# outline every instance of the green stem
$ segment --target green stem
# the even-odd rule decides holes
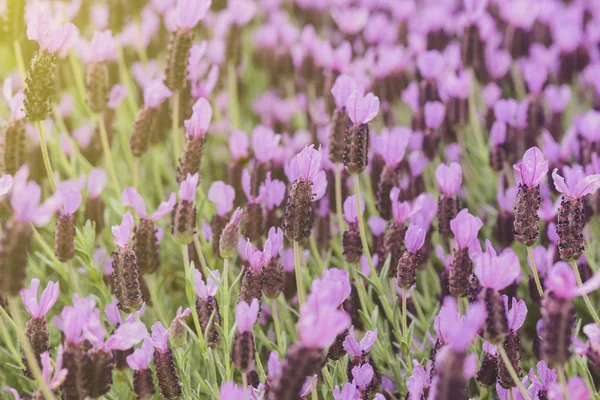
[[[304,289],[302,281],[302,276],[299,251],[300,252],[298,241],[294,241],[293,245],[294,247],[294,258],[295,274],[296,280],[297,290],[299,305],[302,306],[305,301],[305,296]]]
[[[526,389],[523,385],[511,362],[502,345],[498,345],[497,348],[502,360],[506,367],[513,381],[517,386],[522,395],[525,400],[531,400],[531,399]]]
[[[134,188],[139,189],[139,165],[140,161],[139,157],[136,157],[134,161],[133,181],[133,184]]]
[[[533,274],[535,283],[540,296],[541,297],[543,297],[543,290],[540,281],[535,261],[532,250],[530,246],[527,246],[527,251]]]
[[[29,368],[31,372],[38,384],[46,400],[56,400],[54,394],[43,377],[37,360],[30,343],[22,327],[23,325],[23,320],[21,314],[20,308],[17,302],[16,298],[9,298],[8,300],[11,313],[15,321],[17,336],[22,345]]]
[[[83,298],[82,292],[79,286],[75,273],[75,269],[73,267],[73,263],[71,259],[67,264],[66,267],[68,271],[69,278],[73,287],[78,295]]]
[[[168,323],[160,305],[158,298],[156,295],[155,284],[153,280],[147,275],[147,286],[148,286],[151,299],[152,299],[153,307],[152,307],[161,323],[166,327]]]
[[[318,400],[318,391],[317,378],[314,376],[312,376],[311,379],[311,396],[312,400]]]
[[[119,183],[118,177],[113,164],[111,148],[109,143],[108,136],[103,116],[101,115],[97,115],[97,122],[100,133],[101,141],[106,165],[112,181],[114,182],[114,186],[119,197],[121,194],[121,189]]]
[[[229,351],[230,351],[229,338],[229,313],[230,291],[228,285],[229,263],[229,259],[225,257],[224,261],[222,278],[223,282],[221,295],[222,299],[223,321],[222,320],[223,327],[223,331],[224,335],[223,342],[225,347],[226,359],[225,358],[226,375],[227,379],[231,379],[231,363]]]
[[[277,343],[278,349],[280,353],[283,351],[282,347],[283,343],[281,337],[281,323],[279,317],[279,312],[276,299],[271,300],[271,308],[274,325],[275,332]]]
[[[563,365],[559,365],[557,369],[558,369],[558,375],[559,379],[565,399],[567,399],[571,396],[568,395],[567,384],[566,376],[565,372],[564,367]]]
[[[320,254],[314,235],[311,235],[309,239],[309,243],[313,254],[321,272],[324,270],[325,266],[324,267],[324,262]]]
[[[338,221],[340,236],[342,236],[345,229],[345,222],[343,218],[342,209],[342,169],[345,167],[341,164],[335,166],[335,190],[336,212]]]
[[[600,325],[600,319],[589,298],[587,294],[583,292],[582,296],[587,307],[593,318],[596,323]],[[569,263],[573,269],[579,287],[582,287],[583,283],[579,272],[578,267],[575,261],[570,261]]]
[[[356,202],[358,217],[358,222],[360,235],[363,248],[363,252],[366,257],[371,270],[371,275],[376,282],[381,287],[379,278],[374,266],[370,252],[368,243],[366,233],[360,201],[361,199],[360,187],[360,183],[359,176],[355,174],[354,179],[354,183]]]
[[[239,110],[237,80],[236,69],[234,63],[229,63],[227,67],[227,90],[229,106],[229,116],[231,124],[233,128],[240,128],[240,121]]]
[[[206,279],[210,276],[209,273],[209,269],[208,267],[202,251],[202,247],[199,238],[197,233],[193,238],[195,249],[201,264],[202,272]],[[227,282],[225,279],[226,279],[226,275],[223,277],[224,281],[223,285],[226,289]],[[226,266],[228,262],[226,258],[225,263]],[[224,275],[227,272],[224,268]]]
[[[24,87],[25,86],[26,78],[27,75],[21,47],[20,43],[18,40],[14,40],[13,45],[15,56],[17,63],[19,74],[23,83]]]
[[[247,374],[244,372],[241,373],[242,377],[243,387],[244,392],[244,396],[245,400],[248,400],[248,389]]]
[[[182,245],[181,247],[184,263],[186,286],[192,288],[191,291],[188,302],[191,310],[197,336],[200,343],[200,346],[203,357],[206,358],[206,348],[204,340],[204,336],[200,325],[196,307],[195,302],[195,292],[193,288],[193,278],[190,269],[190,263],[188,249],[188,245]]]
[[[50,182],[53,191],[57,190],[56,189],[56,184],[52,168],[49,157],[47,146],[45,139],[44,130],[42,121],[36,121],[40,144],[41,149],[44,163],[48,178]]]
[[[408,331],[407,324],[407,290],[403,288],[402,293],[402,332],[404,340],[407,341],[407,335]]]
[[[179,114],[180,96],[179,91],[175,91],[172,100],[173,101],[172,106],[173,110],[172,121],[172,135],[173,139],[174,161],[176,166],[181,153],[181,147],[179,135]]]

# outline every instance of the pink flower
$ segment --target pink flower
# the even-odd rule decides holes
[[[376,329],[373,331],[367,331],[359,344],[354,337],[354,326],[351,326],[348,334],[345,338],[343,343],[343,347],[346,352],[352,356],[357,357],[361,357],[368,353],[377,340],[378,330]]]
[[[252,245],[249,239],[246,244],[245,251],[245,256],[248,261],[250,265],[250,269],[255,272],[261,271],[264,265],[269,262],[272,257],[271,241],[267,240],[264,245],[262,252]]]
[[[275,151],[279,145],[281,139],[281,135],[276,135],[272,129],[262,125],[259,125],[253,129],[251,141],[254,155],[258,162],[265,163],[271,161]]]
[[[547,275],[547,277],[544,283],[548,289],[552,290],[555,295],[562,298],[574,298],[592,292],[600,287],[600,273],[597,272],[580,287],[577,284],[574,273],[569,265],[563,262],[557,262]]]
[[[188,201],[193,202],[196,192],[197,184],[198,186],[199,177],[198,173],[193,174],[195,175],[188,174],[185,180],[181,182],[179,192],[179,196],[181,201]]]
[[[209,102],[204,98],[199,98],[193,106],[193,112],[191,118],[185,121],[184,122],[187,135],[197,138],[200,137],[203,139],[209,127],[212,117],[212,108]]]
[[[227,10],[234,24],[238,26],[243,26],[249,23],[254,17],[256,13],[257,9],[256,3],[252,0],[227,0]]]
[[[546,67],[539,62],[532,61],[530,62],[525,62],[522,69],[524,79],[530,92],[535,95],[539,94],[542,90],[545,83],[548,77],[548,71]]]
[[[556,372],[554,369],[550,369],[545,361],[541,360],[536,364],[537,375],[532,367],[530,370],[528,376],[532,384],[530,388],[530,394],[534,396],[533,398],[538,398],[537,396],[539,391],[542,390],[548,391],[552,384],[558,381],[558,377]]]
[[[39,203],[41,199],[41,189],[39,185],[32,181],[27,182],[27,178],[29,173],[28,167],[25,165],[19,169],[13,178],[13,182],[11,200],[11,204],[15,217],[21,221],[26,222],[31,222],[38,226],[42,226],[48,223],[52,217],[54,213],[58,211],[62,205],[63,201],[59,192],[49,198],[41,205]]]
[[[321,199],[325,193],[327,186],[327,180],[325,172],[321,168],[322,155],[321,150],[315,150],[313,144],[304,148],[289,164],[289,172],[288,177],[292,176],[295,179],[291,179],[292,182],[297,178],[301,178],[306,181],[309,181],[313,183],[313,201],[317,201]]]
[[[175,24],[177,28],[186,31],[193,29],[204,17],[211,6],[213,0],[177,0]]]
[[[490,109],[493,107],[494,103],[500,99],[501,95],[501,90],[497,84],[492,82],[488,84],[483,88],[483,92],[482,94],[484,102],[487,108]]]
[[[104,189],[106,185],[107,179],[106,174],[103,169],[99,168],[93,168],[88,177],[87,186],[90,199],[91,198],[96,198],[100,196]]]
[[[455,237],[457,249],[464,249],[469,247],[473,242],[477,240],[477,236],[479,231],[483,225],[481,219],[470,214],[466,208],[459,212],[457,216],[450,222],[450,227]]]
[[[509,300],[508,296],[504,295],[502,297],[506,311],[507,315],[508,323],[508,327],[510,331],[517,331],[523,324],[526,318],[527,314],[527,307],[525,301],[521,300],[517,301],[517,299],[513,297],[512,302],[510,309],[508,304]]]
[[[232,130],[229,140],[229,148],[232,160],[237,161],[248,156],[249,141],[246,133],[242,131],[238,130]]]
[[[495,121],[492,126],[490,132],[490,139],[493,145],[498,146],[505,144],[507,132],[507,128],[506,124],[500,121]]]
[[[558,174],[558,169],[555,168],[552,175],[556,189],[567,197],[574,198],[580,198],[589,194],[594,194],[599,187],[600,189],[600,174],[585,176],[583,170],[579,169],[573,170],[571,175],[568,178],[568,184],[563,177]]]
[[[81,192],[82,186],[81,182],[74,180],[65,180],[57,184],[57,192],[60,193],[62,199],[62,203],[60,211],[61,215],[72,215],[76,212],[80,205],[82,200],[82,196]]]
[[[151,342],[155,349],[161,353],[164,353],[168,351],[168,343],[169,333],[167,329],[165,329],[161,322],[158,321],[154,323],[151,329],[152,332],[151,337]]]
[[[548,105],[553,113],[560,113],[564,111],[568,105],[571,99],[571,90],[570,86],[566,85],[558,86],[552,85],[548,85],[544,91],[544,97]]]
[[[149,365],[153,358],[153,344],[151,339],[147,337],[142,343],[141,347],[134,350],[134,352],[126,357],[126,360],[130,368],[134,370],[134,371],[145,370],[149,368]]]
[[[440,126],[444,120],[445,116],[445,105],[437,100],[433,102],[426,102],[424,108],[424,112],[425,124],[427,128],[434,130]]]
[[[321,278],[314,279],[311,286],[311,293],[308,300],[320,305],[330,305],[336,307],[340,307],[345,300],[351,295],[351,289],[349,273],[347,271],[335,268],[331,268],[329,269],[325,269]]]
[[[518,191],[518,187],[511,187],[503,191],[501,187],[498,190],[497,197],[497,201],[500,207],[504,212],[509,213],[513,213],[514,206],[516,202],[516,198]]]
[[[144,92],[143,96],[144,100],[144,106],[151,108],[158,108],[162,103],[166,99],[171,97],[174,93],[159,79],[155,79],[148,83],[144,88]]]
[[[25,307],[34,319],[39,318],[43,318],[55,304],[58,298],[60,292],[59,283],[50,281],[43,291],[38,304],[37,296],[38,288],[40,281],[36,278],[31,280],[30,289],[21,289],[20,293]]]
[[[423,245],[425,241],[426,233],[427,233],[425,229],[423,229],[416,225],[410,225],[406,232],[405,237],[405,242],[407,251],[411,252],[416,254]]]
[[[430,80],[437,79],[443,71],[445,67],[444,59],[442,55],[439,51],[435,50],[432,50],[421,53],[417,58],[417,66],[423,78]]]
[[[369,11],[365,8],[349,7],[344,9],[334,9],[331,14],[339,29],[343,33],[350,36],[358,34],[367,24],[369,16]]]
[[[368,363],[363,363],[362,365],[352,368],[352,375],[354,379],[354,384],[355,382],[358,388],[364,389],[368,386],[373,378],[374,374],[373,367]]]
[[[236,307],[236,311],[235,316],[238,327],[238,332],[242,333],[251,331],[258,318],[259,306],[258,300],[255,297],[250,305],[243,301],[239,302]]]
[[[376,142],[379,152],[385,160],[387,166],[391,168],[396,168],[403,159],[411,138],[413,132],[408,128],[398,127],[386,132],[381,136],[375,139],[378,141]]]
[[[360,215],[358,211],[356,199],[356,195],[351,195],[346,198],[343,205],[343,209],[344,211],[343,216],[347,223],[352,224],[357,224],[359,216],[364,213],[365,205],[364,199],[361,196],[360,201]]]
[[[144,200],[134,187],[128,187],[123,190],[122,197],[122,201],[125,206],[131,206],[141,218],[147,218],[147,215]],[[156,221],[172,212],[176,202],[175,193],[171,193],[167,202],[161,202],[156,211],[149,219],[153,221]]]
[[[451,162],[453,163],[449,166],[443,163],[438,166],[435,172],[436,180],[442,194],[449,197],[454,196],[459,189],[462,183],[462,170],[460,165],[456,162]]]
[[[567,384],[566,393],[568,393],[568,397],[566,399],[564,396],[565,391],[560,383],[556,382],[551,386],[548,392],[548,398],[555,400],[590,400],[592,395],[590,391],[586,385],[584,380],[580,376],[575,376],[570,378]]]
[[[341,392],[338,385],[336,386],[333,392],[333,396],[334,400],[355,400],[361,396],[360,392],[357,388],[355,382],[348,382],[343,385]]]
[[[333,343],[338,334],[342,333],[350,326],[351,320],[347,313],[338,309],[339,306],[335,306],[328,304],[319,304],[315,301],[310,301],[310,296],[309,299],[301,308],[298,326],[299,335],[301,343],[306,347],[310,349],[314,348],[325,349]]]
[[[347,75],[341,75],[337,77],[337,78],[331,90],[337,109],[340,110],[344,109],[351,94],[359,88],[353,78]]]
[[[259,196],[262,200],[266,210],[269,211],[279,207],[285,197],[286,191],[286,186],[284,182],[276,179],[272,180],[271,178],[271,174],[270,170],[267,174],[265,182],[261,185],[260,190],[264,191]]]
[[[387,225],[387,221],[377,216],[370,216],[367,223],[370,231],[373,236],[381,236],[384,232]]]
[[[526,151],[523,157],[523,161],[513,166],[514,169],[520,172],[522,183],[528,187],[533,187],[538,186],[540,182],[548,172],[548,162],[545,158],[541,150],[537,147],[532,147]]]
[[[27,32],[27,36],[29,40],[34,40],[38,42],[41,50],[46,51],[51,54],[54,54],[68,49],[71,45],[74,38],[77,34],[77,28],[71,23],[58,26],[54,26],[53,22],[50,20],[50,16],[46,13],[40,11],[28,21]]]
[[[591,142],[596,142],[600,140],[600,112],[594,110],[590,110],[581,117],[576,124],[579,131],[582,136]]]
[[[203,281],[201,272],[195,268],[194,275],[195,291],[198,297],[202,299],[205,299],[216,294],[218,287],[215,281],[212,276],[207,278],[206,283]],[[220,276],[218,271],[211,271],[212,275],[218,280]]]
[[[392,213],[396,222],[402,224],[418,212],[420,208],[420,203],[416,201],[415,202],[412,207],[408,201],[401,202],[398,200],[400,193],[400,189],[396,187],[393,187],[390,193],[390,198],[392,202]]]
[[[480,303],[471,304],[468,309],[466,315],[461,316],[458,310],[456,299],[450,296],[446,296],[443,301],[443,305],[438,315],[434,319],[434,327],[438,337],[445,344],[447,344],[456,351],[464,351],[478,334],[486,317],[485,307]]]
[[[235,400],[248,398],[248,394],[242,387],[238,387],[232,380],[227,382],[223,383],[220,389],[219,394],[219,398],[222,400]]]
[[[284,245],[284,237],[283,230],[279,228],[275,227],[271,227],[268,232],[268,240],[271,244],[271,257],[274,258],[279,257],[283,249]]]
[[[89,45],[89,53],[86,61],[90,63],[96,63],[110,61],[115,61],[117,57],[117,43],[110,30],[105,31],[96,31]]]
[[[498,255],[488,240],[486,244],[487,251],[476,257],[474,273],[483,287],[493,289],[498,291],[502,290],[511,284],[517,279],[521,272],[519,259],[511,249],[507,249],[500,255]]]
[[[519,105],[517,101],[513,99],[499,99],[494,105],[494,114],[496,119],[509,125],[514,126],[517,110]]]
[[[367,124],[376,117],[379,111],[380,103],[379,98],[370,92],[365,96],[358,90],[354,90],[347,100],[346,105],[346,109],[351,120],[356,125]]]
[[[207,196],[209,200],[215,204],[218,215],[222,217],[227,215],[233,208],[233,204],[235,197],[235,189],[231,186],[226,184],[222,181],[216,181],[212,183]]]
[[[125,247],[129,245],[130,239],[132,229],[134,225],[134,221],[132,216],[129,211],[123,215],[122,221],[120,225],[116,225],[112,227],[112,232],[114,237],[114,241],[116,245],[120,247]]]
[[[408,391],[409,395],[407,400],[418,400],[424,397],[424,393],[425,389],[429,388],[430,384],[431,371],[433,363],[430,360],[427,364],[427,370],[415,360],[413,360],[413,375],[408,379],[407,386]]]
[[[69,371],[65,368],[62,368],[63,360],[63,346],[62,344],[58,346],[55,363],[56,369],[53,366],[50,358],[50,354],[47,350],[41,354],[40,359],[42,366],[42,377],[51,390],[55,391],[60,387],[67,377]]]
[[[149,337],[149,335],[146,326],[142,323],[138,321],[130,321],[122,324],[115,330],[101,347],[106,350],[128,350]]]

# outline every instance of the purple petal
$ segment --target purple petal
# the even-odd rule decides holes
[[[123,190],[122,195],[122,203],[126,206],[132,207],[141,218],[146,218],[147,216],[145,207],[145,203],[142,197],[137,190],[133,187],[128,187]]]

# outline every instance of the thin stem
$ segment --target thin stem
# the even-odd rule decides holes
[[[198,236],[198,234],[195,234],[193,238],[195,249],[201,264],[202,272],[205,277],[211,276],[209,274],[209,269],[203,254],[201,245],[200,240]],[[224,287],[226,287],[226,280],[225,280],[224,281]],[[225,260],[226,264],[229,260]],[[226,274],[224,278],[225,279],[227,279],[226,278]],[[224,270],[225,274],[226,270]]]
[[[403,290],[402,291],[402,332],[404,340],[406,341],[407,337],[407,290],[405,289]]]
[[[272,299],[271,304],[272,316],[274,324],[275,333],[277,342],[277,346],[278,346],[280,351],[282,350],[281,348],[283,343],[281,337],[281,323],[279,317],[279,312],[276,299]]]
[[[139,188],[139,167],[140,161],[139,157],[135,157],[134,162],[133,181],[133,185],[136,189]]]
[[[17,63],[19,74],[24,86],[25,86],[26,78],[26,69],[23,57],[21,46],[19,41],[18,40],[14,40],[13,45],[15,56]]]
[[[97,115],[98,125],[100,132],[101,141],[106,165],[112,181],[114,182],[115,188],[120,197],[121,190],[116,172],[113,163],[111,149],[105,124],[104,119],[101,115]]]
[[[48,178],[50,182],[53,191],[57,190],[56,189],[56,184],[52,168],[49,157],[47,146],[45,139],[44,131],[43,126],[43,121],[36,121],[40,144],[41,149],[44,163]]]
[[[38,384],[46,400],[55,400],[56,398],[43,377],[37,360],[30,343],[22,327],[23,325],[23,320],[21,314],[20,308],[17,302],[16,298],[9,298],[8,300],[11,313],[15,320],[17,336],[21,343],[30,370]]]
[[[199,340],[200,344],[201,351],[205,359],[206,357],[206,348],[203,333],[200,325],[196,307],[195,302],[195,292],[193,288],[193,284],[192,277],[190,270],[190,262],[188,249],[188,245],[182,245],[181,247],[184,263],[185,277],[186,283],[186,287],[191,287],[191,290],[187,293],[189,293],[189,297],[188,301],[191,309],[197,336]]]
[[[514,400],[513,390],[512,386],[509,390],[509,394],[510,400]]]
[[[247,400],[248,398],[248,387],[247,376],[246,372],[242,372],[242,378],[244,394],[244,398]]]
[[[527,251],[533,274],[536,286],[538,290],[540,297],[543,297],[543,290],[540,281],[535,261],[532,250],[530,246],[527,246]]]
[[[229,106],[229,116],[231,124],[233,128],[240,128],[240,122],[239,109],[238,94],[236,68],[233,63],[229,63],[227,67],[227,90]]]
[[[172,135],[173,139],[174,161],[175,165],[177,164],[179,157],[181,153],[181,147],[179,133],[179,110],[180,96],[179,91],[175,91],[172,100],[173,101],[172,105],[173,109],[172,113]]]
[[[71,259],[69,262],[68,260],[67,266],[69,278],[77,294],[81,297],[83,297],[82,292],[79,286],[75,273],[75,269],[73,267],[73,263]]]
[[[600,325],[600,319],[589,298],[587,293],[583,293],[582,296],[587,307],[593,318],[596,323]],[[583,284],[582,279],[580,275],[578,267],[575,261],[570,261],[569,263],[573,269],[579,287],[581,288]]]
[[[320,270],[322,272],[325,267],[324,262],[320,254],[314,235],[311,235],[309,239],[309,243],[313,254],[316,260]]]
[[[222,278],[223,280],[222,292],[221,294],[222,298],[223,320],[223,330],[224,334],[223,343],[225,347],[226,358],[225,362],[226,374],[226,379],[231,379],[231,364],[229,352],[230,351],[229,336],[229,313],[230,291],[228,285],[229,263],[229,259],[225,257],[224,261]]]
[[[563,365],[559,365],[557,369],[558,369],[558,375],[559,379],[565,399],[569,398],[567,387],[567,383],[565,371]]]
[[[164,326],[169,325],[164,315],[161,307],[159,303],[158,298],[156,295],[155,286],[154,281],[147,275],[148,280],[147,281],[147,285],[149,289],[150,296],[153,305],[153,309],[157,315],[159,319]]]
[[[2,306],[0,306],[0,313],[11,325],[14,329],[17,329],[17,327],[15,323],[10,316]]]
[[[318,400],[318,391],[317,378],[314,376],[312,376],[311,379],[311,396],[312,400]]]
[[[302,306],[305,301],[305,296],[304,289],[302,281],[302,277],[300,260],[299,251],[300,253],[298,241],[294,241],[294,260],[295,272],[296,282],[298,297],[299,305]]]
[[[370,252],[365,229],[363,218],[363,213],[361,209],[360,199],[361,199],[360,189],[360,185],[359,176],[355,174],[354,179],[354,185],[355,191],[356,203],[358,214],[358,222],[360,235],[363,248],[363,252],[367,259],[369,265],[371,269],[371,274],[373,278],[379,281],[378,275],[375,269]]]
[[[512,364],[502,345],[498,345],[497,348],[502,360],[506,367],[513,381],[517,386],[522,395],[525,400],[531,400],[531,399],[526,389],[523,385]]]

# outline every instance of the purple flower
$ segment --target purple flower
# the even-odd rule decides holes
[[[350,95],[358,89],[358,87],[354,79],[347,75],[340,75],[336,80],[331,90],[337,109],[341,110],[345,108]]]
[[[257,299],[255,297],[250,305],[243,301],[239,302],[236,307],[235,320],[236,318],[239,333],[249,332],[251,331],[258,317],[259,307],[260,307]]]
[[[408,201],[401,202],[399,201],[400,189],[394,186],[390,192],[390,198],[392,202],[392,213],[396,222],[402,224],[418,212],[420,208],[420,202],[415,201],[412,207]]]
[[[153,357],[153,346],[151,338],[146,338],[142,343],[141,347],[134,350],[134,352],[126,357],[126,360],[130,368],[135,371],[144,370],[148,369]]]
[[[352,224],[357,224],[359,216],[364,213],[365,205],[364,199],[361,196],[360,201],[360,214],[358,211],[356,199],[356,195],[351,195],[346,198],[343,205],[343,209],[344,211],[343,216],[347,223]]]
[[[376,137],[376,144],[378,151],[384,159],[387,166],[394,169],[398,166],[404,157],[405,153],[410,141],[413,132],[408,128],[398,127],[389,131],[385,130],[383,135],[379,137]]]
[[[421,228],[417,225],[413,225],[411,224],[407,230],[405,236],[405,242],[407,251],[411,252],[416,254],[418,251],[424,244],[427,231]]]
[[[133,218],[128,210],[123,216],[123,218],[121,221],[121,225],[114,225],[112,228],[112,233],[115,240],[115,244],[120,247],[126,247],[131,239],[131,231],[133,228]]]
[[[249,204],[256,204],[262,201],[262,197],[265,193],[263,185],[259,189],[259,193],[257,197],[252,194],[251,181],[251,177],[249,172],[246,168],[242,172],[242,188],[245,194]]]
[[[64,350],[62,345],[59,345],[56,356],[55,365],[55,370],[52,364],[50,357],[50,353],[46,351],[41,354],[40,359],[42,366],[42,377],[52,391],[56,391],[60,387],[67,377],[68,371],[66,368],[62,368]]]
[[[591,142],[597,142],[600,138],[600,112],[593,110],[591,110],[586,113],[578,120],[576,124],[579,131],[582,136],[586,139]]]
[[[165,99],[170,98],[174,93],[165,85],[163,81],[159,79],[151,80],[144,88],[143,98],[145,106],[151,108],[158,108],[162,103]]]
[[[560,113],[564,111],[568,105],[571,99],[571,90],[570,86],[566,85],[558,86],[552,85],[548,85],[544,91],[544,97],[548,105],[553,113]]]
[[[218,280],[220,277],[219,271],[211,271],[212,276],[211,276],[206,279],[206,283],[203,281],[201,272],[195,268],[194,273],[194,277],[195,291],[198,297],[202,299],[205,299],[216,294],[218,287],[213,276]]]
[[[597,272],[580,287],[577,284],[574,273],[569,265],[563,262],[557,262],[547,275],[545,282],[546,287],[553,291],[556,296],[563,298],[574,298],[581,295],[592,292],[600,287],[600,272]]]
[[[185,31],[192,30],[204,17],[211,6],[213,0],[178,0],[175,11],[176,12],[175,25],[178,29]]]
[[[519,259],[511,249],[507,249],[500,255],[497,254],[489,241],[486,241],[486,251],[474,258],[475,266],[474,273],[483,287],[493,289],[498,291],[504,289],[515,281],[521,272]]]
[[[522,69],[523,77],[525,81],[530,92],[535,95],[539,94],[542,90],[545,83],[548,77],[548,71],[546,67],[542,64],[538,62],[534,61],[525,62]]]
[[[270,162],[281,140],[281,135],[276,134],[272,129],[263,125],[258,125],[253,129],[251,140],[254,156],[258,162],[263,163]]]
[[[226,184],[222,181],[216,181],[211,184],[207,196],[209,200],[215,204],[216,208],[217,214],[222,217],[226,216],[233,208],[233,204],[235,197],[235,190],[231,185]]]
[[[147,215],[144,200],[134,187],[128,187],[123,190],[122,197],[122,201],[125,206],[131,206],[141,218],[147,218]],[[150,218],[152,221],[156,221],[172,212],[176,202],[175,193],[171,193],[167,202],[161,202],[156,211]]]
[[[151,342],[155,349],[161,353],[165,353],[169,350],[168,345],[169,333],[167,329],[165,329],[161,322],[157,321],[154,324],[151,329],[152,333],[151,338]]]
[[[519,105],[517,101],[513,99],[499,99],[494,105],[494,112],[496,119],[509,125],[514,127],[518,107]]]
[[[63,202],[60,193],[57,193],[46,200],[43,204],[39,205],[41,198],[41,187],[36,183],[32,181],[27,181],[29,171],[26,165],[19,169],[13,178],[13,182],[11,198],[11,204],[15,217],[19,220],[25,222],[31,222],[38,226],[42,226],[48,223],[55,212],[59,210]]]
[[[548,398],[555,400],[590,400],[592,395],[590,391],[586,385],[584,380],[580,376],[575,376],[570,378],[567,384],[566,393],[568,393],[568,398],[563,397],[565,392],[565,391],[560,383],[556,382],[550,387],[548,394]]]
[[[443,163],[438,166],[435,172],[436,181],[440,189],[441,193],[449,197],[454,196],[461,186],[462,182],[462,170],[460,165],[456,162],[452,162],[449,166]]]
[[[450,221],[450,228],[454,235],[455,236],[456,244],[458,250],[468,248],[475,241],[477,241],[477,236],[479,231],[483,225],[481,219],[470,214],[467,209],[462,209],[454,219]]]
[[[21,289],[20,293],[25,307],[32,317],[33,318],[43,318],[55,304],[58,298],[60,292],[59,283],[55,282],[49,281],[46,287],[43,291],[38,304],[37,296],[40,280],[36,278],[31,280],[30,289]]]
[[[39,9],[34,16],[28,20],[27,35],[28,39],[37,41],[40,45],[40,49],[52,54],[62,52],[69,49],[78,31],[76,27],[71,23],[58,26],[54,26],[49,14]]]
[[[271,227],[268,232],[268,240],[271,244],[271,254],[272,258],[279,257],[283,249],[284,243],[284,235],[283,230],[277,227]]]
[[[276,179],[271,179],[271,174],[270,170],[267,174],[265,182],[261,185],[262,186],[258,189],[263,191],[259,195],[260,199],[261,198],[266,210],[269,211],[274,209],[280,206],[282,202],[285,197],[286,191],[286,186],[284,182],[280,180]]]
[[[548,162],[545,158],[541,150],[537,147],[532,147],[526,151],[523,157],[523,161],[513,166],[515,170],[519,171],[523,185],[530,187],[538,186],[541,181],[548,172]]]
[[[501,187],[498,190],[497,197],[497,201],[500,207],[504,212],[511,213],[513,212],[514,206],[516,201],[516,197],[518,192],[518,187],[511,187],[503,191]]]
[[[433,363],[430,361],[427,362],[427,369],[421,365],[415,360],[413,360],[413,375],[408,379],[407,386],[408,391],[409,395],[407,400],[420,400],[424,395],[425,390],[430,387],[431,368],[432,370]]]
[[[238,26],[243,26],[250,22],[255,15],[257,10],[257,4],[252,0],[227,0],[227,11],[234,24]]]
[[[222,400],[236,400],[248,398],[248,394],[243,388],[239,387],[232,381],[227,382],[223,383],[220,389],[219,394],[219,398]]]
[[[272,257],[272,253],[271,242],[268,240],[264,243],[262,252],[252,245],[248,239],[247,241],[245,251],[245,256],[248,261],[250,265],[250,269],[255,272],[261,271],[264,265],[268,263]]]
[[[88,63],[97,63],[109,61],[115,61],[117,58],[117,42],[109,29],[105,31],[96,31],[89,45],[85,60]]]
[[[359,90],[355,90],[348,98],[346,105],[346,109],[351,120],[356,125],[367,124],[376,117],[379,111],[380,103],[379,98],[370,92],[364,97]]]
[[[456,299],[450,296],[446,296],[443,301],[443,305],[438,315],[434,319],[434,328],[439,339],[456,351],[464,351],[478,334],[481,327],[486,317],[486,312],[484,306],[478,303],[471,304],[465,316],[461,316],[458,311]]]
[[[339,386],[336,386],[333,393],[334,400],[356,400],[360,395],[360,391],[358,391],[355,382],[348,382],[344,384],[344,386],[340,392]]]
[[[493,124],[490,131],[490,139],[493,145],[498,146],[502,145],[506,142],[507,128],[506,123],[496,120]]]
[[[556,189],[567,197],[574,198],[580,198],[589,194],[594,194],[599,187],[600,189],[600,174],[585,176],[583,170],[579,169],[575,169],[569,177],[568,175],[568,184],[563,177],[558,174],[558,169],[555,168],[552,175]]]
[[[483,88],[483,92],[482,94],[484,102],[487,108],[491,109],[496,102],[500,99],[501,95],[501,90],[498,85],[492,82],[488,84]]]
[[[366,8],[352,7],[348,7],[343,9],[338,8],[334,8],[331,15],[340,31],[349,36],[358,34],[367,24],[369,16],[369,12]]]
[[[424,108],[424,112],[425,124],[427,128],[434,130],[440,126],[444,120],[445,116],[445,105],[437,100],[433,102],[426,102]]]
[[[338,308],[351,294],[351,289],[349,273],[347,271],[335,268],[331,268],[323,271],[323,274],[321,278],[314,279],[311,286],[311,292],[310,299],[318,304],[325,305],[330,305]]]
[[[537,398],[538,392],[541,390],[548,391],[552,385],[558,381],[558,376],[554,369],[550,369],[545,361],[541,360],[536,364],[537,376],[533,368],[530,368],[528,376],[531,382],[531,386],[529,388],[529,393],[532,398]]]
[[[440,52],[436,50],[431,50],[422,53],[417,57],[417,61],[416,63],[420,73],[425,79],[432,80],[436,79],[443,71],[445,67],[444,58]]]
[[[87,186],[90,199],[91,198],[96,198],[100,196],[106,185],[106,181],[107,179],[106,174],[103,169],[99,168],[93,168],[88,177]]]
[[[213,110],[209,102],[204,98],[199,98],[193,106],[193,112],[191,118],[183,122],[186,129],[186,134],[195,138],[204,138],[211,122]]]
[[[317,201],[321,199],[325,193],[327,186],[327,180],[325,172],[321,168],[322,154],[321,150],[314,150],[314,144],[306,147],[296,156],[291,160],[286,169],[286,174],[292,183],[295,179],[300,178],[313,183],[313,201]]]
[[[107,107],[114,110],[120,105],[125,98],[127,93],[127,89],[123,85],[115,84],[111,89],[107,103]]]
[[[199,177],[198,173],[193,174],[195,175],[188,174],[185,180],[181,182],[179,192],[179,196],[181,201],[186,201],[193,202],[196,192],[197,184],[198,186]]]
[[[146,327],[143,323],[136,321],[129,322],[126,322],[120,325],[115,331],[100,348],[104,349],[105,351],[116,350],[128,350],[149,337],[149,335]]]
[[[60,215],[73,215],[78,209],[80,205],[82,200],[82,196],[81,192],[82,188],[82,182],[75,180],[65,180],[57,184],[57,192],[60,193],[62,199],[62,203],[60,211]]]
[[[312,300],[312,294],[301,308],[298,328],[300,340],[303,345],[310,349],[315,348],[324,349],[331,345],[339,334],[345,331],[350,326],[351,320],[350,316],[343,311],[339,310],[339,306],[334,306],[330,304],[321,304],[317,301]]]
[[[245,132],[238,130],[232,130],[229,140],[229,149],[231,154],[232,160],[237,161],[248,156],[249,142],[247,134]]]
[[[345,338],[343,343],[343,347],[346,352],[351,355],[355,357],[361,357],[369,352],[377,340],[378,330],[376,329],[373,331],[367,331],[361,340],[360,343],[355,340],[354,333],[354,326],[351,326],[348,334]]]
[[[369,229],[372,235],[377,236],[381,236],[384,232],[387,225],[387,221],[377,216],[370,216],[367,223],[369,227]]]
[[[364,389],[370,384],[372,380],[374,375],[374,371],[372,366],[368,363],[363,363],[362,365],[352,368],[352,375],[354,379],[353,381],[359,388]]]
[[[508,323],[508,327],[510,331],[517,331],[523,324],[526,318],[527,314],[527,308],[526,303],[522,300],[517,301],[517,299],[513,297],[512,302],[510,309],[508,304],[509,300],[508,296],[504,295],[502,297],[504,304],[506,310]]]

